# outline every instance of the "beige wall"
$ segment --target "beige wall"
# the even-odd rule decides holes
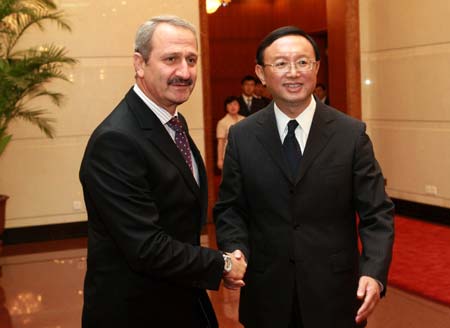
[[[0,159],[0,193],[9,195],[6,220],[6,228],[80,221],[86,220],[86,215],[81,188],[78,178],[78,171],[86,143],[91,133],[96,126],[113,108],[133,84],[132,54],[135,31],[142,22],[154,15],[171,14],[181,16],[199,27],[199,16],[198,1],[186,0],[172,0],[158,1],[136,0],[117,1],[105,0],[59,0],[58,2],[69,18],[73,29],[72,33],[62,32],[51,26],[44,33],[34,31],[24,39],[23,45],[34,45],[51,41],[64,45],[69,49],[69,55],[79,59],[79,64],[67,71],[74,83],[52,83],[51,88],[62,92],[68,96],[62,109],[51,111],[56,120],[57,137],[52,140],[45,139],[38,129],[21,122],[11,126],[9,132],[13,134],[13,139]],[[200,77],[194,92],[190,100],[180,108],[188,121],[191,133],[200,149],[204,149],[204,135],[202,89]],[[81,202],[81,209],[76,209],[76,202]],[[46,107],[55,108],[45,102]]]
[[[423,1],[419,0],[360,0],[360,27],[361,31],[363,120],[368,123],[368,130],[374,143],[377,156],[387,179],[387,190],[391,197],[450,208],[450,19],[450,2],[446,0]],[[367,84],[365,80],[370,80],[371,84]]]

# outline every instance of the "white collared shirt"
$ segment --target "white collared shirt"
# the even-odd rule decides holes
[[[294,119],[300,124],[295,130],[295,135],[301,149],[303,155],[305,148],[308,137],[312,123],[313,118],[316,108],[316,103],[315,99],[311,95],[311,102],[303,112],[298,116]],[[288,117],[286,114],[281,111],[275,101],[274,105],[274,109],[277,126],[280,137],[282,144],[288,132],[288,123],[292,118]]]
[[[136,83],[133,88],[133,91],[139,96],[152,112],[156,115],[163,125],[168,132],[175,144],[175,131],[166,124],[172,119],[173,116],[179,116],[177,110],[176,110],[174,115],[172,116],[168,111],[163,108],[159,106],[145,95],[143,91],[142,91]],[[193,175],[198,185],[200,183],[198,168],[195,158],[191,150],[192,165],[193,171]]]

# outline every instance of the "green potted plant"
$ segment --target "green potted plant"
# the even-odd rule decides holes
[[[37,108],[32,105],[33,98],[47,97],[59,107],[63,97],[61,93],[50,91],[46,87],[49,82],[55,79],[69,80],[62,70],[64,66],[76,64],[76,60],[66,55],[67,50],[63,47],[51,43],[39,45],[24,49],[17,49],[18,42],[24,34],[32,27],[38,27],[42,32],[46,21],[54,22],[62,29],[70,31],[70,26],[53,0],[0,0],[0,158],[12,136],[8,128],[9,123],[18,119],[25,121],[37,126],[46,136],[52,138],[55,133],[53,125],[54,119],[47,116],[48,110],[44,108]],[[5,203],[8,197],[0,194],[0,237],[4,231],[5,221]]]

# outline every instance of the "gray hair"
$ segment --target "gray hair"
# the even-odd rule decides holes
[[[151,43],[154,32],[159,24],[164,23],[174,26],[184,28],[190,30],[194,35],[197,39],[196,33],[196,29],[192,24],[185,20],[179,17],[175,16],[168,16],[157,16],[152,18],[141,25],[136,34],[135,45],[135,52],[140,53],[145,61],[146,63],[149,57],[152,47],[152,43]]]

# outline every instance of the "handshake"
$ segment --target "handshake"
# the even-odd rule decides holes
[[[236,250],[232,253],[224,253],[229,256],[231,260],[231,268],[229,272],[225,271],[223,275],[224,286],[229,289],[236,290],[246,285],[243,280],[246,270],[247,266],[247,262],[243,253],[239,250]]]

